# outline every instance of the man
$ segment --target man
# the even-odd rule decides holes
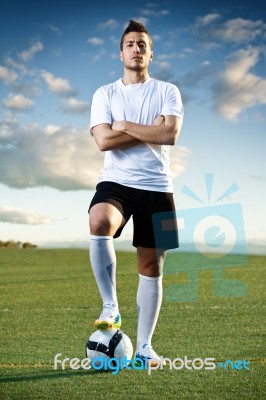
[[[137,293],[138,321],[136,357],[155,361],[160,359],[152,347],[151,341],[160,310],[162,298],[162,268],[167,249],[178,247],[177,227],[175,223],[175,241],[167,248],[161,248],[157,246],[153,226],[153,215],[162,212],[174,212],[173,188],[169,166],[169,147],[175,144],[182,125],[183,109],[180,93],[175,85],[150,78],[148,72],[148,67],[153,58],[152,40],[147,30],[143,24],[130,20],[122,36],[120,46],[120,59],[124,65],[123,78],[113,83],[100,87],[93,96],[91,111],[91,132],[100,150],[105,152],[105,159],[99,182],[89,210],[90,234],[90,258],[93,271],[103,302],[103,310],[100,316],[95,322],[96,327],[101,329],[120,328],[121,320],[116,293],[116,257],[113,245],[113,237],[118,237],[129,218],[133,216],[134,233],[133,244],[137,249],[139,284]]]

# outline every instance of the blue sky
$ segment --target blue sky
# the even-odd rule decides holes
[[[137,0],[131,3],[116,1],[89,5],[87,1],[45,2],[15,2],[11,0],[2,7],[0,19],[1,49],[0,60],[1,121],[0,130],[0,240],[30,241],[40,245],[85,242],[89,239],[87,212],[103,159],[89,134],[90,106],[92,94],[100,86],[122,77],[123,66],[119,59],[119,41],[128,19],[136,19],[145,23],[154,41],[154,60],[150,67],[150,76],[177,84],[181,92],[185,108],[185,118],[179,141],[172,151],[176,206],[181,210],[198,207],[208,207],[235,182],[238,189],[222,200],[219,205],[238,203],[242,206],[246,238],[249,244],[266,245],[266,223],[265,212],[266,190],[265,134],[266,102],[266,11],[261,2],[235,1],[180,2],[176,1],[145,2]],[[212,193],[209,200],[206,192],[205,176],[213,173]],[[184,184],[202,199],[202,204],[183,193]],[[132,227],[130,222],[121,240],[130,240]]]

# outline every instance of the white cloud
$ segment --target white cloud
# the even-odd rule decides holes
[[[216,28],[214,33],[216,38],[228,42],[249,42],[262,34],[266,27],[262,20],[258,20],[256,21],[239,18],[235,18],[237,19],[232,19],[227,21],[221,26]]]
[[[34,72],[26,68],[22,63],[18,63],[15,61],[10,57],[6,57],[5,61],[6,65],[7,65],[11,67],[17,69],[21,76],[28,75],[34,75]]]
[[[93,38],[89,38],[87,41],[87,43],[92,45],[95,46],[99,46],[103,44],[104,42],[104,40],[97,37],[91,37]]]
[[[148,18],[144,16],[139,16],[141,17],[135,17],[135,18],[133,17],[132,19],[143,24],[145,26],[147,26],[149,22],[149,18]],[[127,24],[126,25],[127,27]]]
[[[0,206],[0,222],[5,222],[15,224],[38,225],[46,225],[52,223],[51,218],[45,215],[40,214],[32,210],[26,210],[19,208],[7,206]]]
[[[63,102],[61,108],[63,112],[71,114],[79,114],[88,113],[89,111],[89,104],[86,102],[85,102],[78,100],[74,97],[70,97]]]
[[[174,178],[178,176],[186,170],[187,162],[188,158],[192,151],[184,146],[179,146],[175,145],[177,146],[171,146],[170,149],[170,165],[172,173],[172,177]]]
[[[100,152],[90,134],[88,125],[82,129],[78,129],[67,127],[61,127],[50,125],[43,129],[39,128],[35,123],[27,127],[9,125],[0,127],[5,133],[1,139],[0,156],[0,182],[10,187],[20,188],[39,187],[43,186],[55,188],[64,191],[71,190],[94,189],[99,177],[99,172],[103,165],[104,152]],[[180,174],[186,167],[187,158],[190,152],[184,147],[173,146],[171,149],[171,163],[173,171],[173,176]]]
[[[42,94],[42,92],[39,79],[33,79],[30,81],[22,80],[16,81],[13,85],[13,90],[15,93],[22,94],[25,96],[30,97],[34,96],[34,97]]]
[[[208,14],[203,17],[198,17],[196,21],[196,26],[200,27],[205,26],[220,18],[220,14],[216,13],[211,13],[209,14]]]
[[[168,15],[169,15],[170,12],[167,10],[161,10],[155,11],[157,10],[153,10],[150,8],[145,9],[141,10],[141,14],[144,16],[151,17],[162,17]]]
[[[9,98],[4,99],[3,102],[4,107],[13,110],[22,111],[31,108],[34,104],[34,102],[20,94],[17,95],[11,94],[7,97]]]
[[[52,92],[58,95],[65,96],[71,96],[73,95],[75,91],[74,90],[69,83],[67,79],[56,77],[52,74],[51,73],[46,71],[41,71],[41,76],[44,80],[49,88]]]
[[[200,39],[201,46],[212,49],[212,48],[216,48],[229,43],[235,44],[250,43],[256,39],[265,37],[266,25],[262,20],[255,20],[239,18],[230,19],[225,21],[215,21],[221,16],[218,14],[210,14],[197,19],[195,25],[195,33]]]
[[[186,87],[192,88],[196,88],[201,84],[204,79],[205,81],[211,77],[215,74],[215,69],[213,65],[207,60],[205,60],[205,61],[198,65],[197,65],[192,69],[183,77],[182,82]]]
[[[106,53],[107,52],[103,49],[101,50],[95,55],[93,57],[91,61],[93,63],[95,63],[99,61]]]
[[[89,131],[89,127],[85,127],[81,129],[66,127],[61,127],[50,125],[43,129],[39,128],[35,123],[27,126],[11,126],[2,124],[0,127],[0,138],[2,135],[0,150],[0,182],[10,187],[21,188],[40,187],[44,186],[51,187],[61,190],[69,190],[90,189],[94,188],[98,179],[99,171],[102,166],[103,160],[103,153],[99,151]]]
[[[29,49],[25,50],[20,53],[19,52],[19,57],[22,61],[26,62],[32,59],[36,53],[41,51],[45,48],[44,47],[42,43],[43,42],[37,41],[31,45]]]
[[[15,82],[18,77],[18,75],[14,72],[5,67],[1,66],[0,67],[0,79],[2,79],[3,80],[5,84],[10,84]]]
[[[55,26],[51,24],[47,24],[47,27],[54,33],[59,36],[63,35],[62,34],[61,30],[56,26]]]
[[[47,125],[44,129],[44,133],[48,135],[51,135],[60,130],[60,127],[52,124]]]
[[[112,35],[110,35],[109,38],[110,41],[117,46],[118,45],[120,44],[120,39],[119,38]]]
[[[154,62],[154,66],[155,65],[161,70],[169,70],[173,67],[172,66],[171,62],[167,61],[159,60],[155,60]]]
[[[18,126],[18,124],[16,120],[12,115],[8,115],[7,117],[3,119],[4,120],[0,122],[0,139],[3,138],[7,137],[12,136],[12,131],[16,130]]]
[[[266,104],[266,80],[250,72],[250,69],[256,65],[259,60],[260,52],[258,48],[249,48],[249,49],[237,51],[226,65],[224,70],[221,75],[221,79],[219,83],[213,87],[213,92],[215,101],[214,108],[221,116],[228,120],[236,120],[237,116],[244,110],[249,107],[262,104]]]
[[[108,20],[102,23],[99,23],[97,26],[98,29],[106,29],[106,28],[110,29],[114,29],[118,27],[118,22],[116,20],[112,19],[108,19]]]
[[[118,60],[119,58],[119,57],[118,53],[111,53],[110,58],[114,60]]]
[[[157,67],[162,71],[165,70],[169,70],[173,68],[173,66],[170,60],[175,60],[177,57],[178,56],[174,53],[170,54],[160,54],[153,59],[153,64]]]
[[[153,42],[160,41],[162,38],[162,36],[158,34],[153,34],[152,36],[152,40]]]

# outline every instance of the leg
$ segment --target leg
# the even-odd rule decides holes
[[[163,250],[154,248],[147,248],[139,246],[137,247],[138,269],[139,274],[150,277],[158,277],[162,275],[163,266],[166,254],[167,253]]]
[[[153,248],[146,248],[138,246],[137,250],[139,278],[139,283],[137,295],[138,317],[137,348],[137,353],[146,346],[151,347],[151,340],[156,326],[160,310],[162,299],[162,272],[164,259],[166,254],[164,251]]]
[[[104,310],[99,319],[95,321],[96,326],[103,328],[114,324],[112,321],[112,317],[116,318],[118,314],[118,307],[116,291],[116,257],[113,242],[113,236],[119,227],[125,222],[123,216],[116,207],[108,203],[98,203],[92,207],[89,214],[90,230],[91,234],[90,239],[90,259],[92,268],[104,306]],[[121,321],[120,316],[117,322],[117,328]]]
[[[169,244],[162,241],[160,236],[162,228],[162,213],[167,213],[166,222],[173,219],[174,205],[172,193],[157,192],[151,191],[142,191],[139,195],[138,199],[140,204],[135,208],[133,214],[134,230],[133,245],[137,248],[139,279],[139,284],[137,294],[138,318],[137,343],[137,348],[136,355],[142,359],[149,358],[149,363],[153,364],[153,360],[161,362],[160,358],[152,348],[151,343],[152,338],[157,322],[160,310],[162,299],[162,277],[163,265],[166,254],[166,250],[173,247],[173,241]],[[169,218],[169,211],[171,211],[171,218]],[[177,235],[175,235],[175,243],[176,245]],[[159,225],[157,221],[159,215]],[[160,249],[161,246],[164,250]]]
[[[124,225],[125,219],[117,208],[111,204],[107,203],[97,203],[90,209],[89,216],[89,223],[90,231],[91,235],[100,236],[114,236],[115,233],[120,226]]]

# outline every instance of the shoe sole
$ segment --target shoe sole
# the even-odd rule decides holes
[[[104,321],[95,320],[94,324],[97,329],[107,330],[112,329],[120,329],[121,327],[121,317],[120,319],[117,323],[111,324]]]
[[[143,362],[144,363],[148,361],[148,364],[152,367],[156,367],[159,363],[159,367],[161,365],[161,361],[156,361],[152,359],[145,358],[144,356],[144,359],[141,355],[135,354],[135,357],[133,358],[137,359],[141,359]],[[136,366],[140,366],[142,365],[140,361],[136,361],[135,359],[135,363]],[[163,367],[164,366],[166,365],[166,361],[164,359],[162,362]]]
[[[101,323],[94,323],[95,327],[98,329],[106,330],[115,329],[120,329],[121,325],[117,324],[109,325],[111,324]]]
[[[148,363],[151,367],[155,367],[157,366],[159,362],[155,361],[152,361],[148,359],[148,361],[147,359]],[[135,359],[134,364],[139,367],[143,365],[140,361],[136,361]],[[141,357],[137,357],[137,358],[141,358],[142,361],[143,361],[144,365],[145,365],[146,360],[144,359],[142,359]]]

